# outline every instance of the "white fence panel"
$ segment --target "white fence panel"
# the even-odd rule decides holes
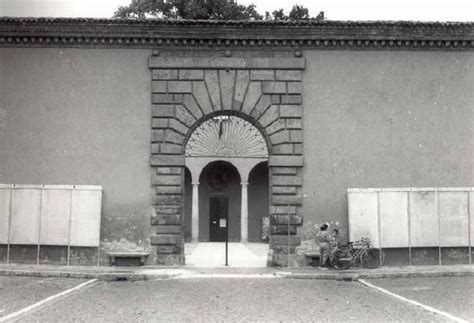
[[[0,186],[0,244],[7,244],[8,242],[9,221],[10,207],[10,189],[5,186]]]
[[[466,246],[469,244],[468,205],[468,196],[467,192],[439,192],[439,204],[440,226],[440,242],[442,247],[453,247]]]
[[[377,248],[378,237],[377,233],[380,234],[380,243],[382,248],[412,247],[465,247],[473,245],[474,229],[473,220],[474,206],[474,195],[473,188],[467,187],[458,188],[382,188],[348,189],[349,219],[349,236],[351,240],[358,239],[362,236],[368,236]]]
[[[38,244],[39,238],[40,205],[41,201],[41,186],[27,185],[18,186],[12,190],[12,206],[10,238],[10,244],[23,244],[34,245]]]
[[[70,244],[71,246],[98,247],[100,243],[100,222],[102,190],[92,187],[87,187],[83,186],[73,191],[71,210],[71,225]]]
[[[394,248],[401,247],[405,247],[409,244],[408,229],[408,194],[405,192],[379,192],[379,203],[380,211],[379,215],[380,227],[380,243],[382,247]]]
[[[351,241],[358,240],[362,237],[370,238],[373,247],[378,247],[379,245],[378,214],[377,215],[378,208],[377,193],[373,192],[354,192],[350,194],[349,203],[349,225],[350,229],[349,234],[349,238]]]
[[[414,192],[410,192],[410,238],[412,247],[435,247],[439,246],[439,232],[436,191],[416,191]]]
[[[68,245],[69,239],[70,213],[71,211],[71,193],[72,187],[65,187],[61,188],[56,186],[46,186],[43,192],[42,201],[41,232],[41,236],[40,243],[43,245]]]

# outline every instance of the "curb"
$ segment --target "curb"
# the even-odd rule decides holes
[[[304,279],[326,280],[347,281],[356,281],[360,279],[406,278],[431,277],[465,277],[474,276],[474,270],[440,271],[428,271],[407,272],[354,272],[332,271],[323,273],[319,272],[297,273],[293,272],[281,271],[273,273],[274,277],[279,278]],[[184,277],[181,272],[155,273],[143,273],[131,271],[104,272],[58,271],[19,270],[9,269],[0,269],[0,276],[46,277],[70,278],[79,279],[97,279],[100,281],[133,281],[162,280]],[[217,274],[220,279],[227,274]],[[211,273],[206,275],[202,274],[207,277],[212,277]]]
[[[32,277],[46,277],[44,278],[52,277],[63,278],[86,279],[97,279],[100,281],[143,281],[153,279],[169,279],[178,276],[178,274],[154,274],[150,275],[131,272],[120,272],[98,273],[76,272],[48,271],[40,271],[18,270],[0,270],[0,276],[9,276]]]
[[[302,273],[280,272],[275,275],[282,278],[303,279],[315,279],[326,280],[349,281],[355,281],[359,279],[372,279],[395,278],[407,278],[430,277],[463,277],[474,276],[474,271],[467,270],[467,271],[436,272],[431,271],[409,272],[364,273]]]

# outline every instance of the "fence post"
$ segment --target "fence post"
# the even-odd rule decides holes
[[[8,233],[7,240],[7,264],[9,264],[10,258],[10,247],[11,231],[12,213],[12,200],[13,190],[13,186],[11,186],[9,190],[10,192],[9,199],[9,203],[8,228],[7,235]]]
[[[72,214],[72,209],[73,195],[73,191],[74,187],[73,185],[69,191],[70,192],[69,207],[69,215],[68,232],[68,236],[67,255],[67,266],[70,266],[70,252],[71,246],[70,248],[71,232]]]
[[[409,262],[409,266],[413,265],[412,264],[412,259],[411,240],[411,216],[410,205],[411,207],[410,198],[410,190],[408,190],[407,193],[407,220],[408,240],[408,244]]]
[[[471,231],[471,224],[472,226],[471,219],[471,211],[472,213],[471,206],[471,196],[472,188],[470,188],[467,192],[468,197],[467,201],[468,205],[467,206],[468,210],[467,214],[468,218],[468,242],[469,264],[472,265],[472,249],[471,244],[472,246],[471,238],[472,240]]]
[[[380,252],[379,253],[379,258],[380,264],[382,261],[382,256],[381,229],[380,209],[380,191],[378,190],[376,191],[377,199],[377,221],[378,239]]]
[[[439,263],[440,267],[442,265],[442,261],[441,242],[441,231],[440,211],[439,192],[439,188],[436,188],[436,195],[435,193],[436,199],[436,208],[437,212],[438,230],[438,251]]]

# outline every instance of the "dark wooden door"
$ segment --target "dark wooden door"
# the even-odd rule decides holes
[[[210,241],[225,241],[228,227],[228,211],[229,199],[226,197],[210,197]]]

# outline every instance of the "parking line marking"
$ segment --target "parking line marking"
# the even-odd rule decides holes
[[[372,284],[362,279],[358,279],[359,282],[367,287],[375,289],[381,292],[396,298],[402,301],[421,308],[427,311],[437,314],[454,321],[456,322],[463,323],[467,323],[469,322],[461,318],[455,316],[446,312],[441,311],[427,305],[425,305],[416,301],[406,298],[395,293],[389,291],[385,289]]]
[[[40,301],[22,309],[18,311],[14,312],[2,317],[0,317],[0,322],[5,322],[16,317],[28,312],[45,304],[53,300],[71,293],[80,289],[96,282],[97,282],[97,279],[94,279],[87,281],[74,287],[59,293],[48,297]]]

